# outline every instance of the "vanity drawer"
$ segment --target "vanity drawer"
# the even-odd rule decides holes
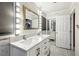
[[[48,46],[49,42],[48,38],[47,40],[46,38],[42,43],[43,46],[46,46],[44,45]]]
[[[43,41],[41,45],[42,45],[41,49],[43,50],[40,52],[42,52],[42,56],[47,56],[49,52],[49,40],[47,39]]]

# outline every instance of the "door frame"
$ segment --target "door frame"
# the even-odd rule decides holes
[[[75,47],[73,47],[73,38],[74,40],[73,35],[73,20],[74,22],[73,17],[74,12],[75,14],[75,9],[73,9],[72,13],[70,15],[70,47],[73,51]],[[74,26],[75,26],[75,25],[74,24]]]

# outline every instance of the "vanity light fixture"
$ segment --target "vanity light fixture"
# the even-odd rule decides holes
[[[41,31],[42,25],[42,16],[41,18],[42,14],[42,11],[40,10],[38,10],[39,20],[39,28]]]
[[[16,24],[16,29],[19,28],[20,28],[20,24]]]
[[[18,7],[16,7],[16,12],[20,12],[20,8]]]
[[[17,13],[16,11],[16,17],[19,18],[21,17],[20,13]]]
[[[22,32],[20,30],[16,30],[16,35],[20,33]]]
[[[16,2],[16,6],[19,7],[20,7],[20,3],[18,2]]]
[[[16,23],[20,23],[21,22],[19,18],[16,18]]]
[[[16,20],[15,25],[16,23],[15,27],[16,35],[19,35],[21,32],[20,27],[22,26],[20,24],[21,20],[20,7],[21,6],[20,3],[16,3],[15,8],[16,6]]]

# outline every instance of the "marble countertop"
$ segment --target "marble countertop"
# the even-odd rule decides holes
[[[11,37],[15,37],[15,35],[3,35],[5,36],[0,36],[0,40]]]
[[[50,36],[48,35],[41,35],[39,36],[37,35],[32,37],[25,39],[27,40],[22,39],[22,40],[11,43],[11,45],[15,46],[16,47],[20,48],[26,51],[30,49],[44,40]]]

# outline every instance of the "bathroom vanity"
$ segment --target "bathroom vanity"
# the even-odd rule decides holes
[[[9,38],[9,36],[0,36],[0,56],[9,56],[10,54],[10,50],[9,47],[10,49],[9,41],[10,43]]]
[[[11,56],[46,56],[50,54],[49,43],[49,38],[48,40],[49,36],[50,35],[38,35],[30,37],[25,40],[24,39],[11,43]]]

